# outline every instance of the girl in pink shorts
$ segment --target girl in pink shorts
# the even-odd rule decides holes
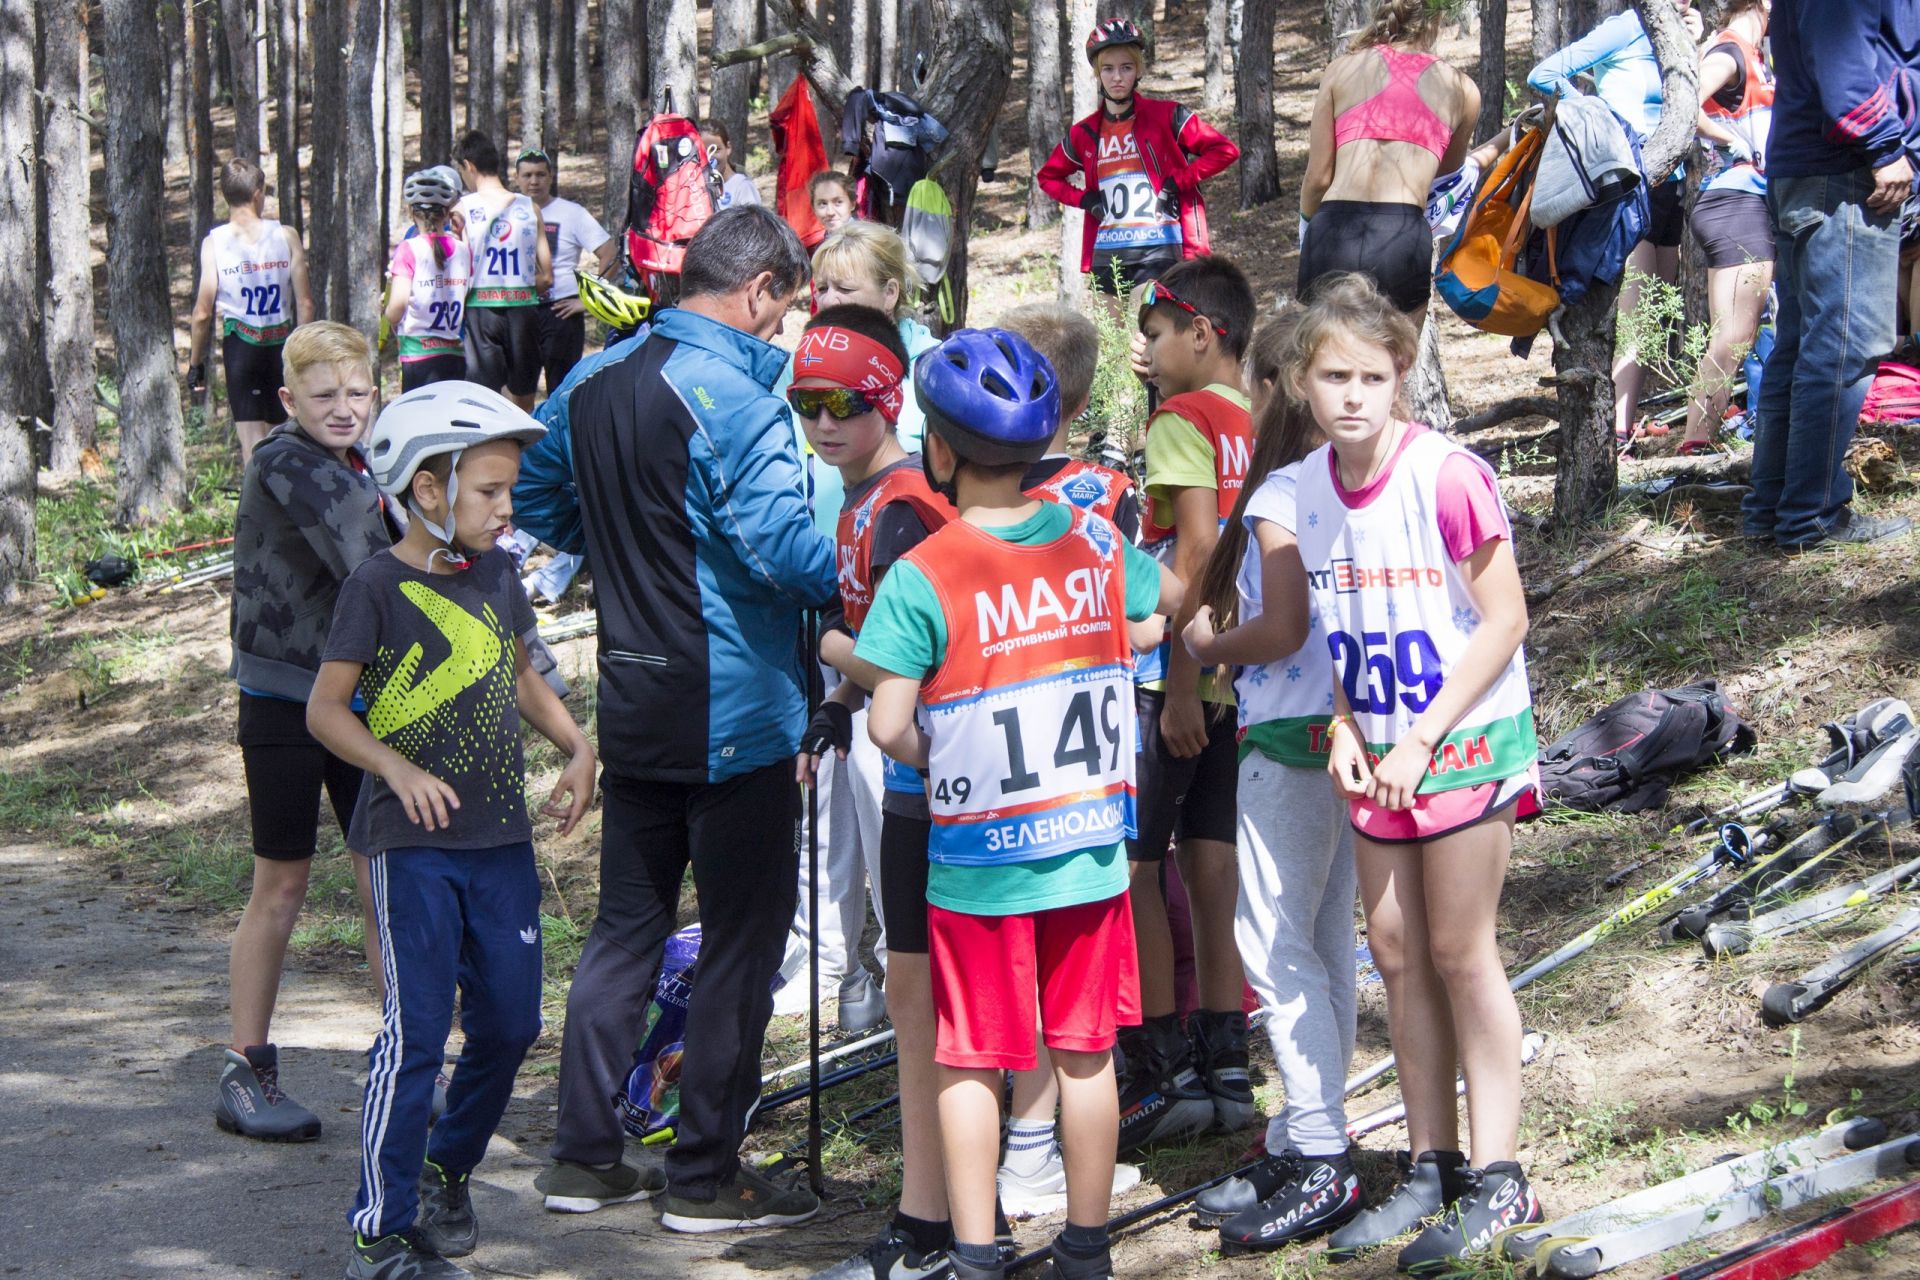
[[[1540,1218],[1540,1207],[1516,1160],[1521,1023],[1496,944],[1495,919],[1516,817],[1533,812],[1537,747],[1521,642],[1529,626],[1507,518],[1490,468],[1473,454],[1399,413],[1401,384],[1416,355],[1417,330],[1364,276],[1349,274],[1323,280],[1298,329],[1290,382],[1330,442],[1301,462],[1292,530],[1308,577],[1310,615],[1331,649],[1327,764],[1338,793],[1349,802],[1358,878],[1373,956],[1383,976],[1414,1161],[1400,1189],[1335,1233],[1330,1244],[1343,1253],[1383,1243],[1428,1221],[1399,1257],[1401,1270],[1426,1271],[1485,1248],[1496,1231]],[[1471,1160],[1459,1151],[1454,1078],[1463,1068],[1467,1083]]]

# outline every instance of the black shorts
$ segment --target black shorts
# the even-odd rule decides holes
[[[1182,260],[1182,251],[1176,247],[1158,251],[1123,250],[1119,251],[1095,251],[1092,260],[1092,284],[1095,292],[1112,296],[1126,297],[1137,287],[1160,276]]]
[[[234,333],[227,333],[223,339],[222,350],[228,402],[232,419],[237,422],[261,421],[275,426],[286,421],[287,415],[280,401],[279,392],[283,384],[282,346],[254,344]]]
[[[1649,193],[1651,216],[1642,241],[1663,248],[1674,248],[1679,246],[1685,226],[1682,183],[1671,179],[1654,187]]]
[[[1428,306],[1431,291],[1433,236],[1423,208],[1399,203],[1337,200],[1323,201],[1311,219],[1300,255],[1296,293],[1304,300],[1311,300],[1314,286],[1326,276],[1354,271],[1369,276],[1398,310],[1410,314]]]
[[[481,385],[521,396],[534,394],[539,384],[541,361],[536,305],[518,305],[502,307],[469,307],[465,314],[465,347],[468,379]]]
[[[1691,230],[1703,249],[1707,267],[1711,269],[1742,266],[1751,263],[1771,263],[1776,259],[1774,230],[1764,196],[1743,191],[1705,191],[1698,197],[1692,214]]]
[[[551,396],[571,369],[578,363],[584,354],[585,334],[585,315],[581,314],[565,317],[555,315],[552,302],[542,302],[537,309],[537,332],[541,363],[544,373],[546,395]]]
[[[466,377],[466,358],[464,354],[452,352],[401,362],[401,388],[403,393],[441,381],[461,380]]]
[[[343,834],[348,831],[363,779],[362,770],[333,755],[306,731],[304,703],[241,692],[237,736],[242,753],[251,819],[254,856],[282,862],[312,858],[316,850],[320,796],[323,786]]]
[[[883,811],[881,834],[881,912],[889,953],[924,955],[929,953],[928,900],[930,820]]]
[[[1136,823],[1139,834],[1128,842],[1129,861],[1162,861],[1173,838],[1210,840],[1230,844],[1237,839],[1238,732],[1233,708],[1203,702],[1208,719],[1208,743],[1197,757],[1175,757],[1161,740],[1159,720],[1164,703],[1164,692],[1136,688],[1141,750],[1136,759]]]

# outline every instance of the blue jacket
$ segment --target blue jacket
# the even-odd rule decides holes
[[[1767,159],[1771,178],[1843,173],[1865,167],[1879,168],[1905,153],[1920,163],[1920,0],[1775,0],[1769,30],[1776,71],[1776,96]]]
[[[573,457],[568,408],[569,393],[583,380],[608,363],[624,358],[646,338],[651,327],[643,323],[635,334],[576,363],[561,383],[535,411],[533,416],[549,429],[547,435],[523,451],[519,476],[513,489],[514,523],[557,550],[578,556],[586,551],[573,475]]]
[[[619,346],[568,393],[565,404],[577,499],[588,560],[593,567],[599,640],[599,745],[607,771],[624,777],[675,783],[716,782],[788,759],[796,752],[806,716],[801,615],[837,598],[833,543],[812,528],[786,404],[769,391],[788,357],[779,348],[719,322],[679,308],[661,314],[644,340]]]
[[[1530,71],[1527,82],[1535,91],[1563,98],[1580,92],[1573,78],[1582,73],[1592,74],[1596,93],[1628,123],[1644,135],[1650,134],[1660,118],[1662,102],[1661,76],[1656,59],[1637,12],[1630,10],[1605,20],[1580,39],[1548,57]]]

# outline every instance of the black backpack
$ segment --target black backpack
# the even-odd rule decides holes
[[[1544,796],[1566,806],[1589,811],[1638,812],[1663,805],[1673,782],[1683,774],[1725,756],[1752,750],[1758,736],[1729,703],[1715,679],[1678,688],[1643,690],[1618,700],[1550,745],[1539,758]]]

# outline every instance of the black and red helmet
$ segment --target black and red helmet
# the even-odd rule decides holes
[[[1089,34],[1085,43],[1085,55],[1091,63],[1100,52],[1108,48],[1123,46],[1135,46],[1144,50],[1146,43],[1145,38],[1135,23],[1125,17],[1111,18],[1096,24]]]

